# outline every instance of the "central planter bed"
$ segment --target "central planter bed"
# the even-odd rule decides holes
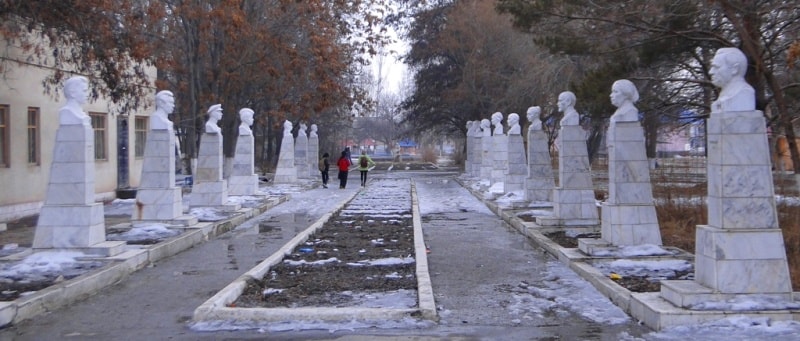
[[[263,322],[381,320],[422,316],[430,318],[435,315],[425,252],[418,212],[410,179],[375,179],[369,186],[356,193],[354,198],[336,213],[327,214],[293,239],[280,250],[228,286],[195,310],[195,329],[212,328],[208,326],[223,323],[238,325]]]

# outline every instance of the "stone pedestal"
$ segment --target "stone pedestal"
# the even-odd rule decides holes
[[[504,182],[506,173],[508,169],[508,155],[509,137],[506,135],[495,135],[491,137],[492,144],[491,161],[491,170],[490,183],[493,185]],[[504,187],[501,192],[505,193]]]
[[[252,135],[239,135],[237,141],[231,174],[228,180],[228,195],[255,195],[258,191],[258,177],[254,172],[254,139]]]
[[[585,137],[585,131],[579,126],[575,125],[561,126],[559,134],[559,186],[553,190],[553,217],[537,217],[537,223],[546,226],[598,225],[599,221],[599,216],[596,204]]]
[[[492,147],[493,143],[492,136],[490,135],[485,135],[480,137],[481,141],[480,147],[481,159],[479,178],[486,180],[490,180],[492,175],[493,164],[493,151]]]
[[[644,135],[643,130],[639,122],[612,122],[608,130],[607,138],[609,173],[609,185],[608,200],[602,205],[601,238],[610,247],[647,244],[661,245],[661,237],[653,199],[652,190],[649,173],[649,162],[646,156]],[[582,246],[579,240],[579,249],[588,254],[592,254],[590,249]],[[598,245],[593,243],[594,248]]]
[[[295,155],[294,146],[294,138],[290,135],[285,134],[283,137],[277,166],[275,176],[273,180],[276,183],[296,183],[298,179],[297,172],[294,159]]]
[[[308,137],[304,133],[300,133],[295,140],[294,153],[294,162],[296,169],[297,178],[306,179],[311,178],[308,171],[309,167],[308,156]]]
[[[167,221],[176,219],[182,215],[182,193],[180,188],[175,185],[175,135],[172,129],[148,130],[145,147],[141,181],[136,197],[137,201],[132,214],[132,221]]]
[[[198,153],[198,159],[190,203],[191,207],[220,207],[226,204],[228,197],[228,190],[227,181],[223,179],[222,174],[223,161],[222,152],[222,134],[203,133]]]
[[[540,130],[528,130],[527,176],[524,181],[525,195],[525,200],[534,203],[539,203],[550,202],[552,199],[553,188],[555,187],[555,183],[547,137],[544,131]]]
[[[39,216],[33,242],[33,249],[52,248],[71,248],[88,249],[96,247],[107,248],[99,245],[106,243],[103,204],[94,202],[95,173],[94,156],[94,138],[92,126],[86,121],[84,124],[61,125],[57,130],[48,186],[45,201]]]
[[[320,179],[320,172],[318,167],[318,163],[321,158],[319,151],[319,140],[318,136],[311,135],[308,139],[308,153],[307,157],[308,161],[308,174],[311,179]]]
[[[482,158],[482,136],[471,136],[467,138],[472,144],[471,150],[469,156],[469,162],[470,166],[469,170],[469,175],[473,177],[480,177],[481,172]]]
[[[525,147],[521,135],[510,135],[506,137],[508,141],[507,148],[507,169],[504,181],[504,187],[506,192],[519,192],[519,201],[512,203],[516,207],[524,206],[524,183],[528,172],[527,161],[525,155]]]
[[[676,306],[690,308],[698,303],[711,300],[720,301],[745,297],[770,297],[791,300],[792,290],[783,238],[778,224],[769,151],[763,114],[757,111],[713,113],[708,121],[708,225],[698,225],[696,240],[695,281],[662,281],[661,297]]]

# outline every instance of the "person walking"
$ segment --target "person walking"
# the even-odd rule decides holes
[[[321,173],[322,181],[322,187],[324,188],[328,188],[327,184],[329,179],[329,169],[330,165],[329,158],[329,154],[326,152],[319,161],[318,167]]]
[[[375,166],[375,162],[367,155],[366,151],[363,150],[358,162],[358,168],[360,172],[361,184],[362,187],[365,187],[367,180],[367,172]]]
[[[348,173],[351,163],[345,151],[343,151],[340,157],[337,162],[337,166],[339,170],[338,175],[340,182],[340,189],[344,189],[346,186],[349,173]]]

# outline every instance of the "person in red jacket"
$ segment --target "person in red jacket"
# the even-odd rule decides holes
[[[339,170],[338,177],[340,181],[340,189],[344,189],[346,186],[349,173],[348,172],[351,165],[351,162],[346,152],[343,151],[340,158],[338,159],[337,164]]]

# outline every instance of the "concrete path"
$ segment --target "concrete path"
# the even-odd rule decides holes
[[[428,257],[431,278],[440,319],[440,323],[430,328],[412,329],[359,329],[351,331],[292,331],[266,334],[257,330],[199,333],[188,328],[187,323],[196,307],[247,270],[271,254],[297,233],[358,190],[358,185],[345,189],[315,189],[292,195],[292,199],[250,220],[235,230],[133,274],[125,281],[81,302],[0,331],[0,340],[55,340],[59,339],[102,340],[206,340],[229,339],[318,340],[565,340],[617,340],[621,331],[634,337],[648,331],[631,321],[625,324],[610,325],[592,322],[566,310],[528,311],[518,309],[520,284],[536,286],[546,279],[540,275],[548,267],[563,266],[506,225],[501,219],[487,210],[452,209],[423,215],[422,220],[426,242],[431,251]],[[479,202],[447,174],[398,172],[385,174],[371,172],[370,177],[413,177],[416,183],[421,207],[454,196],[466,201],[463,207],[475,207]],[[328,207],[310,207],[305,211],[289,213],[284,207],[290,207],[310,196],[329,196]]]

